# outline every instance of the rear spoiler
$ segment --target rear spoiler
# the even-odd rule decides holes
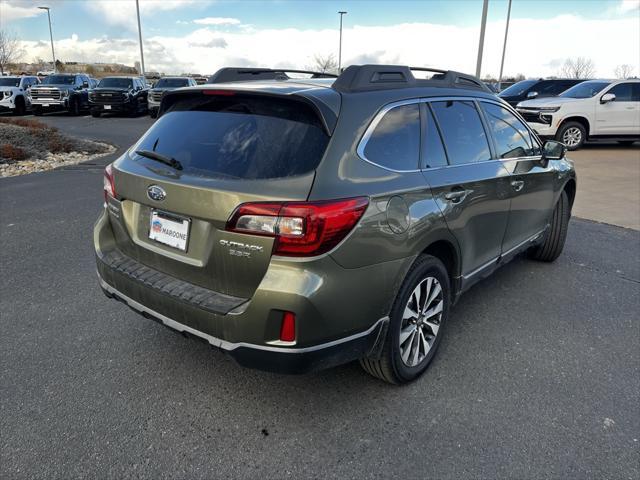
[[[331,136],[336,126],[340,105],[333,102],[326,102],[322,100],[322,92],[326,95],[336,95],[336,92],[331,89],[324,89],[320,93],[315,95],[307,90],[302,90],[290,92],[281,92],[264,90],[246,87],[246,88],[229,87],[222,85],[202,85],[195,87],[181,88],[167,92],[163,97],[161,103],[158,113],[158,118],[179,100],[189,97],[206,95],[215,96],[231,96],[235,95],[268,97],[285,99],[302,102],[312,107],[320,119],[326,133]]]

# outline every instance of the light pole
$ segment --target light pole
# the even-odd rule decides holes
[[[136,0],[137,19],[138,27],[139,38],[139,42],[141,61],[141,75],[144,79],[145,75],[145,70],[144,59],[143,48],[141,28],[140,15],[139,4],[139,0]]]
[[[509,0],[508,5],[508,12],[507,16],[505,32],[503,48],[502,57],[498,82],[498,90],[501,91],[501,83],[503,72],[504,61],[505,57],[507,40],[509,27],[510,16],[512,0]]]
[[[349,12],[343,11],[339,11],[340,19],[340,24],[339,45],[339,49],[338,70],[338,74],[342,73],[341,72],[342,47],[342,37],[343,19],[343,15],[347,14]]]
[[[487,15],[488,5],[488,0],[484,0],[483,4],[483,8],[482,15],[480,36],[478,50],[477,62],[476,67],[476,77],[480,78],[482,60],[485,31]]]
[[[52,31],[50,12],[50,7],[41,6],[36,8],[42,9],[47,11],[48,19],[50,34],[51,46],[53,62],[53,70],[55,74],[56,72],[56,63],[53,40]]]

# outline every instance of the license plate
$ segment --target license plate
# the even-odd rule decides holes
[[[104,109],[107,110],[111,110],[111,106],[109,105],[104,105]]]
[[[189,233],[190,219],[186,219],[162,212],[153,210],[151,215],[150,222],[149,238],[155,241],[183,251],[187,251]]]
[[[51,105],[47,103],[43,103],[42,106],[43,107],[48,107]]]

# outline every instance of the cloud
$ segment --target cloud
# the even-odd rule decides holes
[[[239,19],[235,18],[225,17],[206,17],[202,18],[193,20],[193,23],[201,25],[238,25],[241,23]]]
[[[209,74],[224,66],[278,66],[282,68],[300,68],[312,64],[313,55],[334,53],[337,59],[338,33],[336,29],[235,29],[231,31],[218,31],[213,27],[201,27],[181,36],[147,35],[144,40],[146,69],[168,73],[197,72]],[[589,57],[595,64],[598,77],[611,77],[617,64],[631,64],[640,72],[640,25],[634,17],[587,19],[571,14],[544,19],[513,18],[511,22],[504,69],[507,76],[519,73],[532,77],[555,75],[566,58]],[[354,26],[343,30],[343,65],[372,62],[404,64],[452,69],[474,73],[477,52],[478,26],[458,26],[427,23],[407,23],[387,26]],[[117,62],[133,65],[139,55],[136,35],[132,33],[121,39],[108,38],[56,40],[56,54],[63,60]],[[497,76],[500,66],[504,28],[504,20],[487,23],[482,73]],[[36,42],[22,42],[30,57],[47,57],[46,46],[38,46]],[[535,41],[531,40],[531,32],[536,32]]]
[[[12,2],[8,0],[2,0],[0,3],[0,19],[2,20],[0,23],[4,24],[4,23],[21,19],[34,17],[46,12],[33,6],[23,6],[17,2]]]
[[[621,0],[619,4],[616,7],[616,13],[621,14],[626,14],[636,10],[640,11],[640,0]]]

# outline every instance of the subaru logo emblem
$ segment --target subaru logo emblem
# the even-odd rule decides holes
[[[148,197],[152,200],[157,201],[162,201],[166,198],[166,194],[165,190],[161,187],[157,185],[152,185],[148,187],[147,192]]]

